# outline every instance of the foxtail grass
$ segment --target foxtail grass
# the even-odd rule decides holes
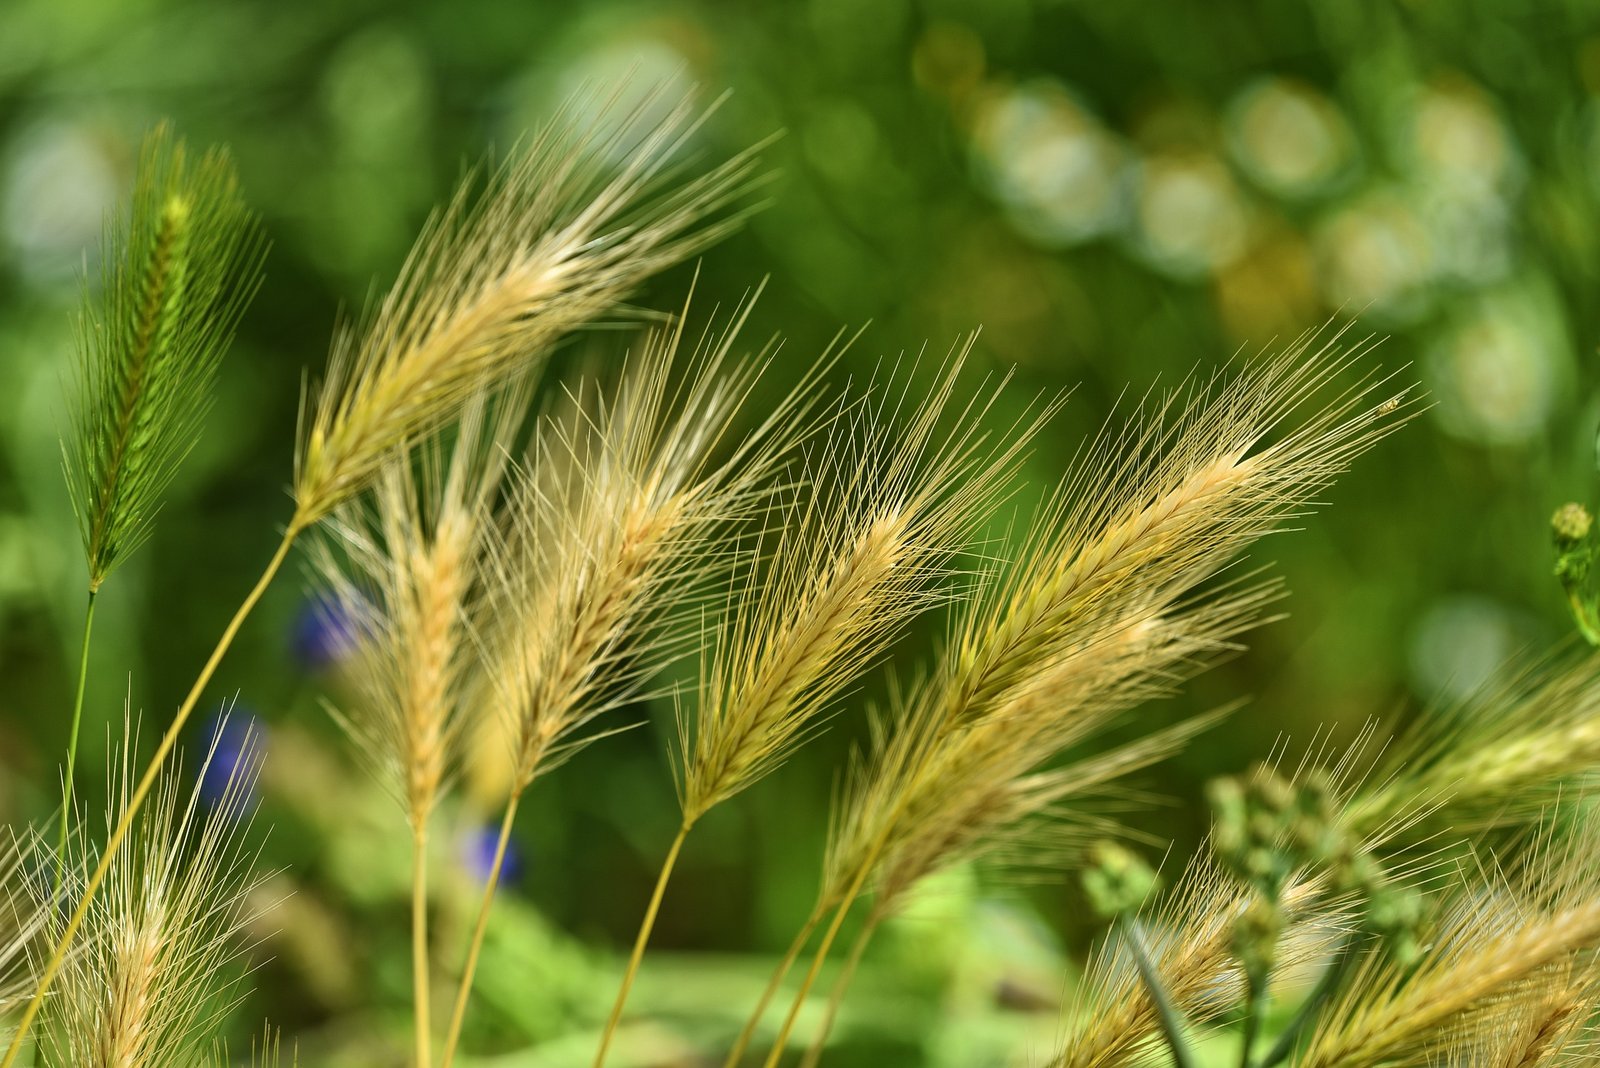
[[[197,785],[188,791],[179,786],[176,762],[167,763],[155,803],[142,812],[128,845],[112,863],[105,891],[90,910],[81,943],[68,959],[54,994],[46,1000],[40,1026],[44,1051],[51,1062],[105,1068],[145,1068],[202,1063],[213,1044],[215,1025],[235,993],[229,963],[245,949],[238,939],[249,917],[246,898],[255,881],[252,856],[245,843],[256,758],[252,744],[247,744],[237,765],[223,770],[228,786],[207,811]],[[130,728],[114,769],[108,823],[115,823],[130,803],[138,765],[132,755],[137,736]],[[57,860],[71,871],[67,892],[81,895],[94,860],[81,834],[72,853]],[[57,934],[64,917],[52,910],[52,934]],[[208,753],[201,774],[221,753]]]
[[[487,919],[520,799],[535,780],[608,731],[584,728],[645,694],[659,668],[680,656],[707,595],[732,563],[723,538],[760,513],[795,437],[806,433],[809,390],[794,392],[742,438],[734,437],[735,418],[766,358],[738,365],[733,352],[750,306],[747,302],[720,333],[711,329],[686,344],[684,320],[649,337],[612,397],[599,390],[574,394],[567,418],[546,417],[535,434],[528,461],[516,473],[502,523],[503,541],[490,598],[496,623],[485,636],[486,662],[478,700],[505,721],[513,742],[511,786],[492,864],[461,977],[442,1063],[448,1067],[456,1052]]]
[[[643,107],[627,113],[619,126],[594,123],[579,129],[567,113],[516,159],[494,173],[479,196],[470,180],[424,231],[394,286],[360,327],[339,331],[322,384],[304,412],[295,460],[294,511],[266,568],[229,623],[167,729],[107,840],[106,848],[40,974],[38,985],[0,1061],[0,1068],[15,1066],[40,1006],[163,764],[232,641],[305,530],[373,483],[394,448],[426,438],[456,418],[472,397],[529,371],[563,335],[603,315],[646,277],[703,248],[738,221],[737,203],[756,175],[756,156],[745,152],[685,182],[670,183],[675,158],[699,123],[686,102],[655,123]]]
[[[456,439],[448,454],[436,443],[394,454],[379,475],[371,508],[345,507],[334,513],[331,543],[318,557],[322,586],[331,591],[343,617],[352,621],[361,641],[349,671],[356,693],[352,706],[335,712],[356,743],[355,750],[371,764],[398,798],[412,833],[412,950],[415,1051],[418,1065],[431,1065],[431,975],[428,924],[427,862],[430,819],[451,774],[456,741],[469,708],[469,683],[478,667],[478,643],[493,547],[493,508],[526,405],[526,389],[515,384],[504,395],[475,397],[462,417]]]
[[[130,210],[105,224],[98,294],[85,287],[78,328],[77,384],[80,392],[72,434],[63,445],[68,488],[81,533],[89,585],[65,767],[57,852],[65,850],[97,594],[107,577],[147,539],[167,489],[196,440],[211,402],[217,370],[239,319],[259,285],[265,248],[256,221],[243,202],[232,161],[225,149],[213,148],[196,158],[165,124],[147,136],[141,149]]]
[[[999,444],[989,442],[979,427],[995,394],[980,394],[955,412],[952,400],[971,341],[955,349],[931,394],[920,399],[892,380],[862,404],[844,404],[803,474],[806,499],[788,504],[764,578],[751,578],[712,634],[695,700],[679,716],[677,778],[682,818],[656,882],[594,1061],[601,1068],[619,1023],[677,856],[692,827],[714,806],[740,793],[784,761],[811,732],[837,696],[882,654],[913,618],[952,595],[952,571],[1005,488],[1003,483],[1039,422],[1038,418]],[[946,414],[956,417],[953,431],[941,426]],[[941,430],[949,435],[943,446],[935,443]],[[908,408],[904,427],[894,425]]]
[[[1339,390],[1335,380],[1366,351],[1311,336],[1229,378],[1151,401],[1121,429],[1108,428],[1084,454],[1044,512],[1015,562],[962,617],[948,652],[890,719],[838,816],[819,908],[834,911],[767,1060],[774,1066],[847,912],[862,893],[875,887],[882,902],[891,903],[933,870],[992,848],[1025,841],[1028,823],[1084,783],[1101,783],[1170,752],[1182,738],[1153,735],[1136,750],[1107,754],[1100,772],[1093,757],[1061,774],[1040,774],[1044,761],[1093,740],[1133,705],[1163,692],[1231,648],[1238,633],[1258,622],[1271,589],[1253,587],[1221,595],[1214,604],[1190,603],[1196,590],[1232,563],[1244,548],[1302,512],[1353,460],[1394,428],[1403,396],[1379,398],[1371,375]],[[741,1055],[766,1005],[764,996],[728,1059],[730,1066]]]

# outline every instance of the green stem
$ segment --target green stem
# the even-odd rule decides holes
[[[1247,968],[1247,986],[1246,1009],[1239,1064],[1239,1068],[1251,1068],[1252,1057],[1268,1002],[1269,974],[1266,968]]]
[[[1159,975],[1159,970],[1149,956],[1142,927],[1138,920],[1130,918],[1126,924],[1127,942],[1138,970],[1156,1011],[1160,1029],[1173,1057],[1174,1068],[1195,1068],[1194,1059],[1183,1036],[1183,1025],[1181,1016]]]
[[[1260,1063],[1258,1068],[1272,1068],[1288,1059],[1302,1034],[1306,1030],[1336,989],[1354,955],[1356,934],[1347,935],[1323,972],[1314,988],[1301,1005],[1294,1018],[1280,1035],[1277,1041]]]
[[[843,923],[845,917],[859,895],[871,868],[871,862],[862,866],[854,882],[844,896],[827,928],[815,953],[810,966],[793,1001],[764,1064],[764,1068],[777,1068],[797,1018],[804,1005]]]
[[[493,901],[503,867],[508,844],[521,794],[520,790],[510,795],[502,821],[492,865],[484,890],[458,989],[441,1064],[442,1068],[448,1068],[452,1065],[460,1037]]]
[[[63,777],[63,798],[54,868],[54,889],[52,903],[59,902],[66,862],[69,819],[73,806],[75,768],[85,693],[88,662],[97,591],[90,589],[88,596],[81,643],[79,671],[65,767]]]
[[[139,812],[203,692],[245,620],[256,605],[285,561],[297,535],[304,529],[297,516],[286,530],[278,547],[259,579],[235,613],[174,717],[121,814],[70,918],[50,954],[11,1038],[0,1068],[13,1068],[45,998],[65,960],[68,951]]]
[[[1581,635],[1591,646],[1600,647],[1600,623],[1595,619],[1595,614],[1585,600],[1581,592],[1574,586],[1568,585],[1566,590],[1572,615]]]
[[[602,1068],[639,968],[669,880],[682,847],[692,825],[687,819],[681,826],[663,862],[651,897],[637,934],[630,958],[594,1059],[594,1068]]]

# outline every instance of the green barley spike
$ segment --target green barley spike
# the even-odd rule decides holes
[[[65,446],[68,480],[86,551],[91,593],[143,541],[169,482],[195,440],[210,400],[217,367],[241,314],[258,285],[264,248],[255,220],[242,201],[231,160],[223,149],[209,149],[197,161],[163,124],[143,145],[131,210],[106,226],[99,300],[86,292],[79,342],[82,395],[72,440]]]

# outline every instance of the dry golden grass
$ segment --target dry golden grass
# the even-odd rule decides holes
[[[1374,1065],[1427,1065],[1454,1050],[1490,1048],[1521,1029],[1519,1023],[1534,1026],[1524,1055],[1544,1056],[1536,1045],[1545,1028],[1562,1026],[1561,1004],[1573,999],[1572,978],[1592,967],[1594,949],[1600,948],[1600,887],[1591,843],[1557,846],[1541,837],[1523,852],[1517,868],[1507,875],[1464,872],[1417,967],[1401,968],[1381,953],[1369,953],[1336,1001],[1329,1006],[1298,1064],[1302,1068],[1369,1068]],[[1592,1004],[1577,1011],[1587,1018]]]
[[[616,100],[602,103],[599,116],[585,113],[592,103],[580,97],[476,191],[472,177],[425,229],[394,286],[360,326],[338,333],[322,384],[306,416],[296,465],[294,526],[308,526],[369,483],[393,450],[437,431],[474,396],[539,363],[561,336],[607,313],[646,277],[714,243],[736,219],[723,212],[749,188],[758,171],[754,152],[742,153],[685,183],[671,187],[664,181],[701,122],[687,100],[654,119],[655,95],[619,114]]]
[[[253,744],[247,744],[237,766],[215,770],[227,777],[227,787],[209,803],[201,799],[199,785],[185,794],[170,769],[154,805],[142,812],[129,846],[114,859],[104,893],[90,910],[81,944],[67,959],[54,994],[46,1001],[41,1015],[44,1052],[50,1062],[101,1068],[153,1068],[202,1062],[210,1048],[213,1027],[232,996],[238,972],[229,965],[244,949],[238,937],[248,920],[246,898],[255,881],[253,858],[244,847],[256,760]],[[119,765],[112,769],[110,823],[128,803],[137,767],[130,755],[137,742],[130,727]],[[94,856],[83,850],[81,828],[65,861],[68,869],[67,893],[77,894]],[[51,936],[64,920],[45,893],[39,907],[50,914]],[[205,776],[218,753],[207,754]]]
[[[768,500],[781,457],[805,431],[809,401],[804,391],[792,394],[741,439],[732,438],[736,413],[765,360],[730,366],[747,304],[720,334],[704,333],[691,353],[684,353],[683,325],[651,336],[614,399],[581,389],[573,394],[566,417],[542,419],[526,464],[517,470],[504,519],[493,591],[494,626],[486,636],[489,663],[479,701],[510,721],[514,743],[514,790],[524,789],[538,773],[571,755],[571,743],[591,720],[638,699],[661,666],[681,653],[713,585],[733,564],[728,535],[756,516]]]
[[[782,763],[840,694],[898,637],[910,619],[954,595],[953,571],[1004,491],[1003,482],[1039,422],[1037,418],[994,445],[981,432],[981,419],[994,394],[968,401],[958,413],[949,411],[970,341],[954,351],[930,396],[915,399],[895,377],[861,402],[842,405],[824,441],[807,461],[801,478],[810,492],[784,510],[782,528],[763,575],[751,572],[711,637],[697,697],[680,716],[681,798],[686,825]],[[903,409],[911,411],[905,426],[894,425]],[[953,414],[954,429],[942,425]]]
[[[1131,707],[1165,692],[1233,647],[1239,634],[1260,621],[1275,589],[1246,582],[1201,598],[1196,591],[1230,565],[1244,548],[1300,511],[1358,454],[1394,428],[1395,399],[1374,400],[1371,379],[1340,393],[1273,441],[1270,437],[1297,408],[1306,407],[1359,354],[1307,340],[1223,382],[1154,404],[1154,411],[1103,435],[1072,472],[1011,568],[995,575],[957,624],[950,650],[918,685],[904,692],[845,799],[824,898],[848,901],[869,869],[881,894],[902,895],[923,875],[994,844],[1014,844],[1019,828],[1077,790],[1087,791],[1174,749],[1186,734],[1152,734],[1131,747],[1086,759],[1064,771],[1040,772],[1053,757],[1091,742]]]

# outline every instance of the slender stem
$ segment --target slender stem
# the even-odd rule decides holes
[[[681,826],[663,862],[650,900],[643,918],[614,1004],[601,1037],[594,1061],[594,1068],[602,1068],[640,965],[670,877],[692,823],[686,820]]]
[[[827,902],[820,899],[770,978],[768,983],[724,1063],[723,1068],[737,1068],[760,1022],[781,984],[826,912]]]
[[[1329,961],[1313,990],[1305,999],[1291,1022],[1282,1032],[1274,1045],[1260,1062],[1258,1068],[1272,1068],[1288,1059],[1306,1029],[1319,1013],[1338,986],[1353,957],[1357,937],[1353,932],[1346,936]]]
[[[1266,968],[1247,968],[1247,988],[1246,1007],[1239,1064],[1239,1068],[1251,1068],[1253,1053],[1266,1010],[1269,990],[1269,975]]]
[[[297,536],[304,528],[297,517],[287,528],[277,549],[260,577],[235,613],[170,724],[110,835],[96,867],[85,886],[79,902],[52,951],[12,1036],[0,1068],[12,1068],[21,1052],[25,1039],[80,927],[125,838],[203,692],[245,620],[261,598],[285,560]]]
[[[1155,1008],[1160,1029],[1172,1055],[1174,1068],[1195,1068],[1194,1058],[1183,1036],[1183,1023],[1181,1015],[1159,974],[1159,970],[1149,956],[1142,925],[1137,919],[1130,918],[1126,924],[1127,942],[1143,982]]]
[[[1576,624],[1582,636],[1592,646],[1600,646],[1600,628],[1597,624],[1594,613],[1584,599],[1580,590],[1573,586],[1568,586],[1567,593],[1570,607]]]
[[[521,794],[519,790],[512,793],[507,803],[491,868],[485,886],[455,1001],[441,1064],[443,1068],[450,1068],[458,1045],[473,982],[494,897],[502,871],[509,840]]]
[[[858,897],[875,862],[875,856],[861,865],[850,887],[843,896],[815,952],[810,966],[794,999],[765,1062],[765,1068],[775,1068],[781,1059],[796,1020],[818,976],[846,915]]]
[[[413,852],[412,905],[412,940],[416,1068],[431,1068],[430,978],[427,903],[427,824],[419,822],[414,832]]]
[[[855,939],[847,959],[832,989],[822,1024],[813,1039],[801,1063],[801,1068],[816,1068],[846,993],[858,968],[866,948],[883,917],[881,912],[875,909]]]
[[[88,596],[81,643],[79,671],[65,767],[63,777],[63,798],[54,868],[54,887],[51,902],[59,902],[63,880],[69,828],[69,819],[73,804],[75,767],[85,693],[88,662],[97,591],[90,589]]]

